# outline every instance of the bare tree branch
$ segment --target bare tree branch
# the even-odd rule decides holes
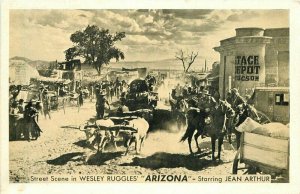
[[[193,50],[190,55],[187,52],[185,55],[182,49],[180,49],[175,57],[177,59],[181,61],[183,66],[183,68],[185,73],[188,72],[189,69],[194,62],[197,56],[198,56],[198,51],[196,54]]]
[[[186,71],[185,60],[184,54],[182,49],[181,49],[179,54],[181,55],[179,56],[174,56],[181,61],[184,69],[184,73]]]
[[[198,52],[195,54],[192,52],[190,56],[190,60],[188,64],[188,66],[186,70],[186,73],[188,71],[191,66],[194,62],[196,57],[198,56]]]

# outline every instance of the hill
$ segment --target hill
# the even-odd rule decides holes
[[[148,61],[125,61],[113,62],[115,61],[110,62],[109,67],[114,68],[123,68],[121,67],[130,68],[145,67],[149,69],[167,69],[182,70],[183,68],[181,62],[175,59],[164,59],[166,60]],[[51,64],[55,63],[55,61],[54,61],[32,60],[25,57],[16,56],[9,59],[12,60],[21,60],[27,63],[38,70],[44,70],[49,69]],[[199,64],[199,62],[196,62],[192,65],[190,70],[201,70],[204,66],[204,64]],[[84,65],[82,66],[84,70],[92,71],[94,69],[90,66],[88,65]]]
[[[11,58],[10,57],[10,61],[16,60],[21,61],[23,61],[28,64],[32,67],[38,70],[45,70],[49,68],[51,63],[55,62],[53,61],[49,62],[51,61],[36,60],[32,60],[25,57],[16,56]]]

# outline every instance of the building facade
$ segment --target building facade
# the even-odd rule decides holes
[[[251,94],[255,87],[262,86],[272,87],[277,86],[289,86],[289,28],[273,28],[269,29],[255,28],[236,28],[236,36],[226,39],[220,41],[220,46],[213,49],[220,53],[219,89],[220,94],[224,98],[227,92],[234,87],[239,89],[239,91],[242,95]]]

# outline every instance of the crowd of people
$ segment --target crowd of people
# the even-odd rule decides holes
[[[105,108],[111,109],[110,108],[110,104],[113,100],[113,97],[115,97],[122,103],[124,103],[125,96],[129,86],[127,82],[124,80],[120,81],[118,77],[114,82],[112,81],[104,81],[97,83],[94,84],[90,86],[92,95],[94,92],[96,99],[96,117],[101,120],[104,116],[104,112]],[[91,97],[93,98],[93,94]]]

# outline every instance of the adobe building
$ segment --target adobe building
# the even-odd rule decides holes
[[[220,46],[213,49],[220,53],[219,89],[220,94],[224,98],[229,89],[234,87],[239,89],[239,92],[243,95],[252,93],[255,87],[262,86],[289,86],[289,28],[272,28],[268,29],[256,28],[236,28],[236,36],[226,39],[220,41]]]
[[[81,86],[81,82],[83,78],[83,72],[81,69],[81,64],[80,60],[76,59],[74,60],[66,61],[57,63],[56,66],[56,78],[61,79],[68,80],[72,81],[71,86],[74,92],[77,87]]]

